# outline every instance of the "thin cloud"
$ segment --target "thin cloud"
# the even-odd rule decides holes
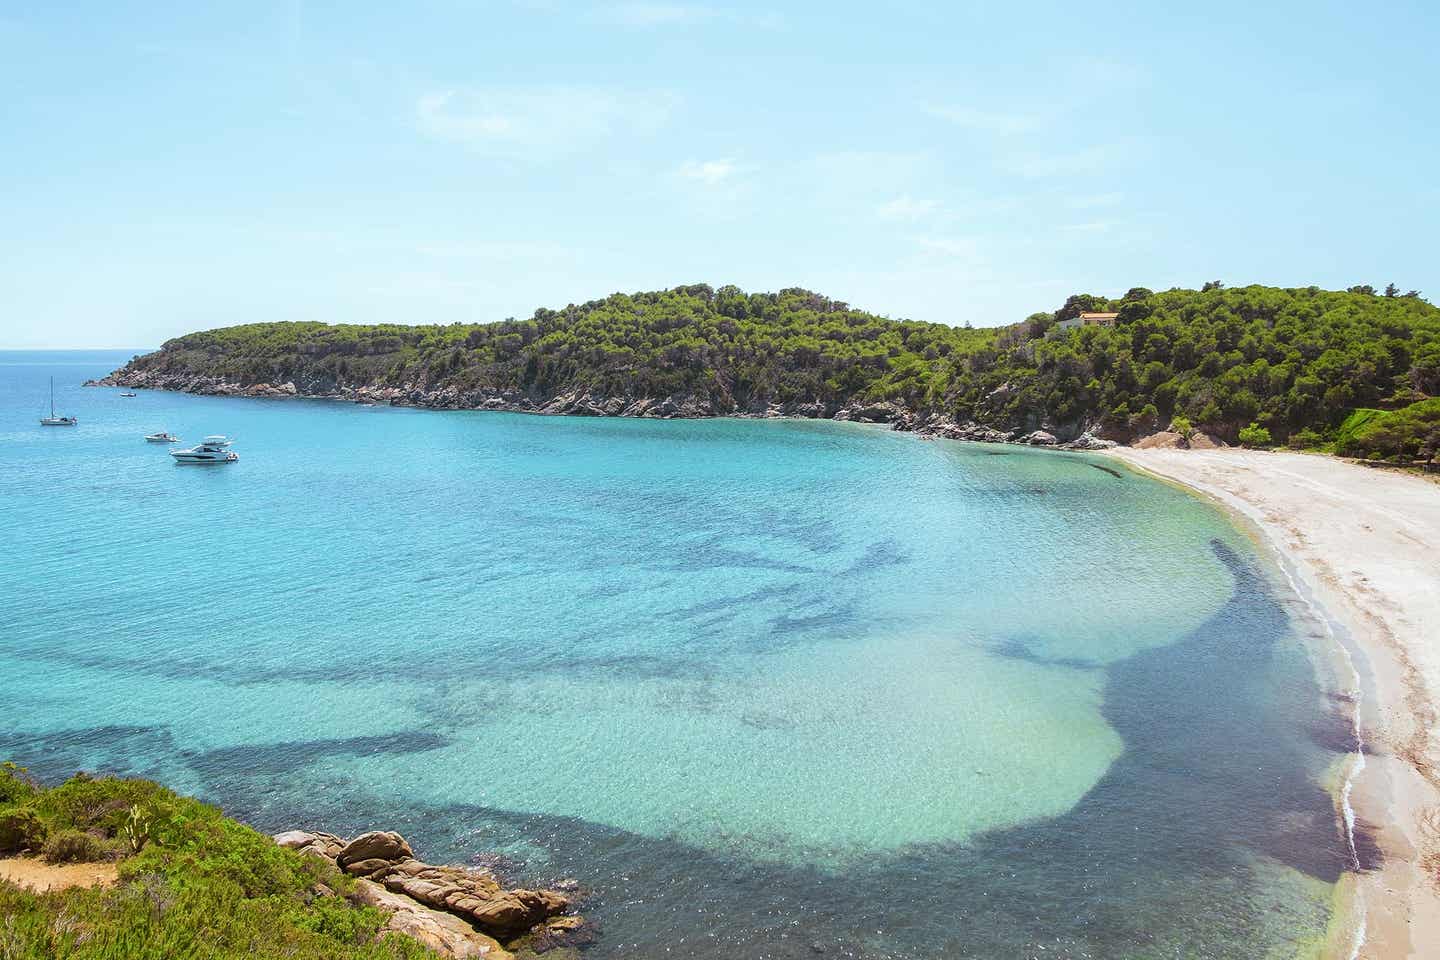
[[[434,139],[461,144],[481,152],[516,153],[538,150],[560,151],[580,149],[588,142],[614,134],[649,132],[663,125],[673,108],[675,97],[661,92],[639,92],[597,87],[555,86],[531,88],[509,87],[456,88],[426,93],[416,103],[416,123],[421,132]]]
[[[1094,194],[1071,197],[1065,202],[1068,207],[1079,210],[1113,206],[1120,203],[1124,198],[1122,193],[1115,192]]]
[[[734,177],[740,172],[740,167],[730,158],[704,161],[688,160],[681,164],[677,172],[681,178],[701,183],[707,186],[717,186]]]
[[[475,243],[426,245],[418,248],[419,253],[438,259],[451,259],[510,262],[519,261],[550,261],[574,258],[577,251],[557,244],[520,241],[488,241]]]
[[[1116,221],[1106,220],[1097,220],[1088,222],[1063,225],[1059,228],[1066,232],[1087,233],[1106,233],[1116,226]]]
[[[1026,155],[1015,162],[1014,169],[1021,176],[1033,179],[1080,174],[1091,174],[1103,171],[1109,166],[1114,158],[1114,152],[1106,146],[1094,146],[1072,151]]]
[[[988,133],[1008,136],[1036,131],[1040,126],[1039,118],[1025,114],[992,112],[961,106],[930,105],[924,108],[927,114],[959,126]]]
[[[916,239],[918,244],[924,251],[954,258],[972,258],[979,252],[978,242],[972,238],[962,238],[939,236],[922,236]]]
[[[696,4],[672,3],[626,2],[601,7],[594,16],[601,21],[626,27],[651,29],[665,27],[692,25],[720,21],[757,27],[774,28],[780,25],[781,19],[778,13],[771,11],[741,11]]]
[[[809,184],[826,202],[866,208],[873,208],[894,198],[898,192],[917,194],[930,193],[939,176],[939,164],[933,154],[877,151],[852,151],[824,154],[815,158],[807,178]]]
[[[906,193],[880,205],[875,210],[881,220],[913,222],[920,220],[935,211],[937,204],[930,200],[917,200]]]
[[[626,26],[639,27],[651,27],[690,23],[713,19],[717,13],[709,7],[691,5],[652,3],[623,3],[603,8],[600,14],[603,19]]]

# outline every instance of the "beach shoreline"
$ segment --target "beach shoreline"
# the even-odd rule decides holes
[[[1304,595],[1308,594],[1342,633],[1327,637],[1342,649],[1319,652],[1327,658],[1357,656],[1360,761],[1350,768],[1340,799],[1343,813],[1352,810],[1361,867],[1348,883],[1348,913],[1330,944],[1329,955],[1347,960],[1421,960],[1440,940],[1440,645],[1426,635],[1440,626],[1440,565],[1433,544],[1440,544],[1440,484],[1414,475],[1370,469],[1321,455],[1230,449],[1198,450],[1116,448],[1105,453],[1146,473],[1180,485],[1213,500],[1258,530],[1275,550]]]

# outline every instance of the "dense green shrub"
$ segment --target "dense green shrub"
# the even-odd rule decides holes
[[[100,830],[108,837],[114,837],[127,819],[132,806],[145,803],[169,792],[148,781],[108,777],[96,778],[80,773],[42,795],[36,804],[42,815],[56,824],[80,830]]]
[[[431,960],[434,956],[406,937],[390,934],[380,937],[385,917],[373,908],[355,906],[343,896],[354,882],[326,862],[280,848],[268,838],[224,816],[218,810],[145,781],[80,776],[49,790],[31,789],[28,806],[4,809],[48,830],[45,855],[64,861],[120,855],[119,884],[109,889],[71,889],[35,896],[0,880],[0,956],[5,960],[158,960],[175,957],[240,960]]]
[[[25,769],[10,761],[0,763],[0,806],[11,804],[20,804],[30,801],[38,792],[38,788]]]
[[[38,852],[44,844],[48,833],[46,826],[34,810],[26,807],[18,807],[7,809],[0,809],[0,856],[23,852]]]
[[[1337,449],[1345,449],[1359,432],[1374,419],[1385,416],[1386,411],[1372,408],[1360,408],[1351,412],[1336,430],[1335,439]]]
[[[1440,397],[1415,403],[1396,411],[1363,411],[1367,416],[1348,419],[1341,429],[1336,450],[1342,454],[1372,459],[1417,460],[1435,461],[1440,458]]]
[[[72,829],[63,829],[49,835],[43,844],[42,854],[45,859],[53,863],[70,863],[102,861],[112,857],[113,848],[100,839],[83,831]]]
[[[1273,443],[1273,437],[1268,429],[1252,421],[1248,426],[1243,428],[1239,431],[1238,438],[1241,445],[1253,448],[1270,447]]]

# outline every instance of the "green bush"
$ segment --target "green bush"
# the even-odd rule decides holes
[[[1337,451],[1345,455],[1398,462],[1416,459],[1434,460],[1440,457],[1440,398],[1431,398],[1394,411],[1356,411],[1356,415],[1346,421],[1337,445]],[[1362,413],[1367,414],[1362,419],[1357,416]]]
[[[1349,447],[1358,433],[1375,420],[1387,416],[1387,411],[1371,408],[1360,408],[1351,412],[1336,430],[1336,443],[1337,449],[1343,450]]]
[[[1183,446],[1189,447],[1197,431],[1190,420],[1183,416],[1175,416],[1170,425],[1170,431],[1179,434]]]
[[[100,830],[108,837],[115,837],[128,818],[132,807],[151,802],[167,791],[153,783],[142,780],[110,777],[96,778],[80,773],[42,795],[38,803],[40,813],[56,827],[66,827],[82,830]]]
[[[22,804],[32,799],[38,792],[38,788],[25,769],[10,761],[0,763],[0,806],[11,804]]]
[[[1290,448],[1300,450],[1308,449],[1312,450],[1324,446],[1325,438],[1319,432],[1306,428],[1293,433],[1287,440],[1287,444]]]
[[[38,852],[44,845],[48,831],[37,813],[31,809],[22,807],[0,811],[0,856],[24,852]]]
[[[1242,446],[1254,448],[1272,446],[1273,438],[1269,430],[1252,421],[1247,427],[1240,429],[1238,437],[1239,441]]]
[[[28,806],[0,808],[0,824],[48,831],[48,838],[38,845],[46,857],[62,863],[119,856],[119,882],[112,888],[75,888],[36,896],[0,880],[0,957],[4,960],[160,960],[173,957],[202,957],[206,960],[433,960],[434,956],[408,937],[380,933],[385,917],[373,908],[354,906],[344,895],[355,882],[326,862],[280,848],[269,839],[196,800],[181,797],[145,781],[80,776],[50,790],[33,788]]]
[[[50,835],[43,844],[42,855],[46,860],[55,863],[93,862],[111,859],[113,849],[102,840],[88,833],[72,829],[64,829]]]

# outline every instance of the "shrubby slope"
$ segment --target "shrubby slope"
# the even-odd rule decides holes
[[[1268,428],[1277,441],[1306,429],[1330,437],[1355,407],[1399,406],[1440,392],[1440,311],[1417,295],[1379,295],[1369,288],[1336,291],[1207,285],[1205,290],[1131,290],[1119,300],[1076,294],[1054,313],[1039,313],[1009,327],[981,329],[886,319],[802,289],[750,294],[733,287],[686,286],[660,292],[625,294],[494,324],[435,326],[260,323],[189,334],[137,359],[104,382],[218,392],[293,383],[300,394],[351,396],[364,390],[381,399],[426,405],[645,415],[798,414],[823,417],[860,404],[893,403],[898,415],[945,416],[1003,429],[1049,429],[1064,436],[1090,429],[1121,439],[1163,427],[1178,415],[1227,440],[1252,421]],[[1056,324],[1085,310],[1119,311],[1115,326],[1059,330]]]

